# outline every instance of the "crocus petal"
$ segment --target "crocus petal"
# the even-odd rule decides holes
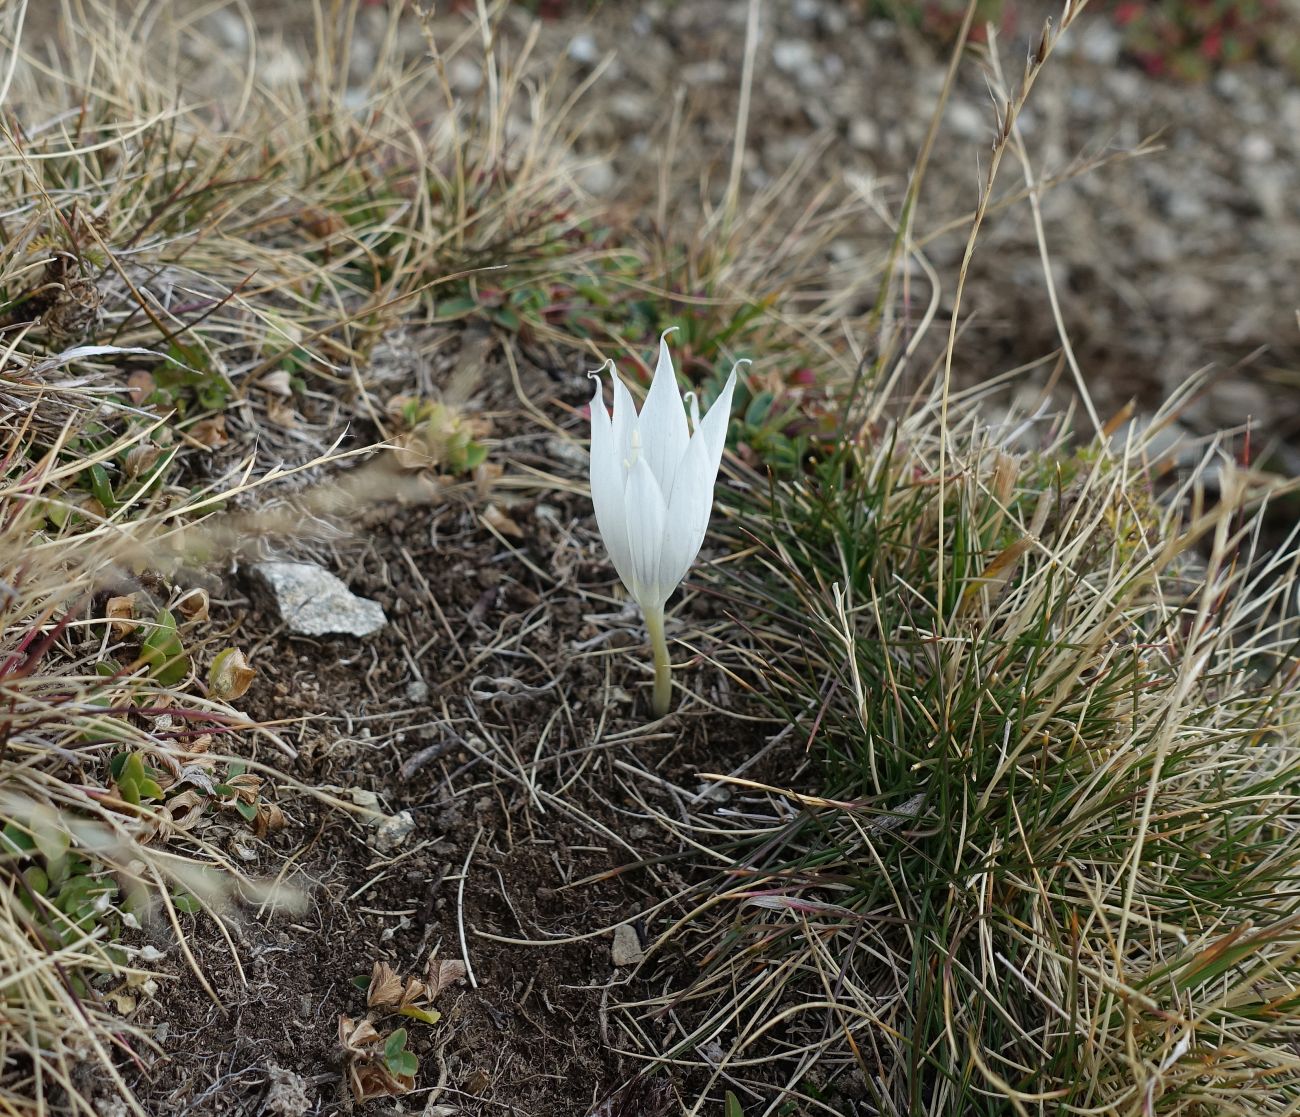
[[[590,488],[598,527],[616,571],[625,585],[630,585],[630,577],[633,569],[628,548],[625,510],[624,506],[626,470],[615,448],[613,424],[603,402],[603,393],[598,374],[591,374],[597,383],[591,406],[591,439],[589,463]]]
[[[634,403],[630,394],[619,376],[615,366],[609,362],[612,375],[613,389],[613,416],[612,431],[615,459],[624,470],[631,464],[634,458],[633,449],[633,435],[637,431],[639,423]]]
[[[652,609],[661,606],[674,586],[669,584],[665,591],[660,583],[659,570],[664,540],[667,511],[662,492],[645,458],[641,457],[636,461],[628,475],[625,501],[627,546],[629,550],[632,578],[623,580],[642,609]]]
[[[683,403],[678,387],[665,333],[661,338],[658,362],[651,386],[640,414],[639,425],[642,451],[666,501],[670,500],[675,480],[690,437]]]
[[[682,580],[697,556],[706,532],[712,509],[715,483],[725,442],[736,375],[733,370],[722,393],[692,436],[668,508],[664,545],[660,566],[660,579],[670,593]]]
[[[719,468],[729,425],[732,400],[737,378],[737,371],[734,367],[722,391],[698,426],[695,437],[703,436],[708,449],[707,455],[709,484],[713,483]]]

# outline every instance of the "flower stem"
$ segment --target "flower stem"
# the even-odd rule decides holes
[[[671,664],[665,636],[663,607],[645,611],[646,626],[650,635],[655,673],[653,697],[653,710],[656,717],[663,717],[669,712],[671,699]]]

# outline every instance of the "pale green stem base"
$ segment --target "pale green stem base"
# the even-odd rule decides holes
[[[656,717],[663,717],[669,712],[671,701],[671,664],[665,636],[663,608],[645,611],[645,619],[651,642],[655,674],[653,696],[653,710]]]

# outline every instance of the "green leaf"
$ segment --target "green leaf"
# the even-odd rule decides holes
[[[40,866],[32,865],[23,870],[22,876],[28,887],[34,892],[40,895],[47,895],[50,883],[47,873]]]
[[[492,315],[493,320],[499,325],[512,332],[518,332],[521,323],[518,314],[506,307],[502,307],[495,311]]]
[[[463,316],[476,310],[478,305],[474,299],[464,296],[456,296],[439,301],[436,305],[436,313],[439,318],[451,318]]]
[[[6,824],[0,834],[0,852],[20,855],[30,852],[35,849],[35,843],[32,837],[14,823],[10,822]]]
[[[725,1095],[724,1110],[724,1117],[743,1117],[743,1111],[740,1103],[736,1095],[732,1091],[727,1091]]]
[[[405,1078],[414,1078],[418,1071],[419,1066],[417,1057],[409,1051],[403,1051],[396,1056],[386,1060],[392,1073]]]
[[[164,793],[161,787],[153,778],[146,776],[138,783],[137,788],[142,799],[147,798],[156,800],[160,800],[164,797]]]
[[[164,686],[172,686],[185,677],[189,670],[189,660],[177,633],[176,619],[169,610],[164,609],[159,612],[154,627],[145,638],[141,647],[141,659],[149,665],[151,674]]]
[[[470,442],[466,447],[463,454],[464,470],[472,470],[481,464],[486,460],[488,453],[487,447],[475,442]]]
[[[258,811],[254,804],[238,801],[234,804],[236,809],[244,819],[250,822],[255,821]]]
[[[757,427],[762,425],[769,416],[774,400],[774,395],[769,391],[763,391],[756,394],[746,410],[744,421],[747,425]]]
[[[191,893],[177,893],[173,895],[173,904],[178,911],[188,914],[197,914],[202,910],[199,902]]]
[[[404,1051],[407,1040],[407,1033],[405,1028],[398,1028],[385,1039],[384,1050],[384,1056],[386,1060],[393,1060]]]
[[[349,979],[350,984],[362,991],[368,990],[371,978],[366,975],[358,975]]]
[[[426,1009],[410,1005],[398,1009],[399,1014],[431,1026],[437,1023],[442,1017],[442,1013],[434,1009]],[[362,987],[368,987],[368,982]]]
[[[118,505],[105,467],[99,462],[90,467],[89,471],[92,494],[107,511],[111,511]]]

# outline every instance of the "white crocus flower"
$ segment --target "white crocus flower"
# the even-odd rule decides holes
[[[671,689],[669,660],[664,632],[664,605],[695,559],[705,535],[712,508],[714,487],[726,438],[736,374],[734,368],[717,400],[702,421],[694,394],[690,392],[691,430],[666,341],[667,331],[660,341],[659,360],[640,415],[611,361],[614,401],[612,418],[606,410],[599,381],[591,405],[590,484],[597,523],[616,572],[645,615],[655,659],[654,711],[658,717],[667,714]]]

